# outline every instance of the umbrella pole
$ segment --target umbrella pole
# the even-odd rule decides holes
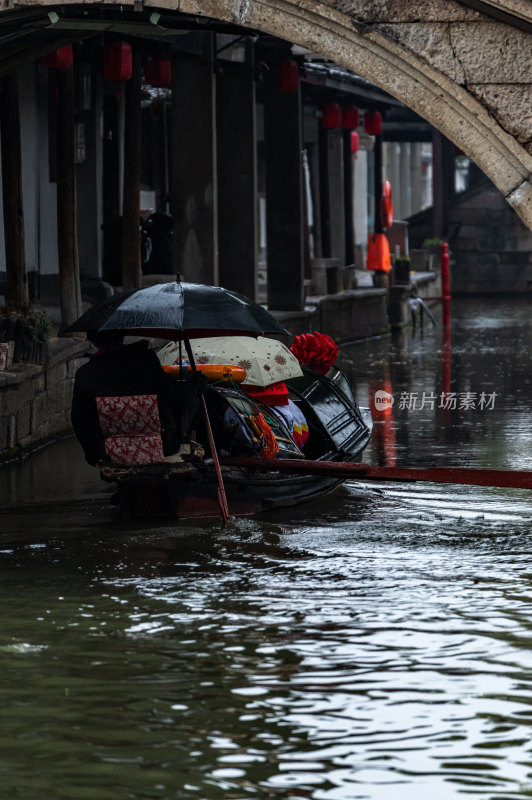
[[[215,468],[218,484],[218,502],[219,502],[223,526],[225,526],[229,518],[229,513],[226,495],[219,461],[217,453],[205,399],[202,393],[201,401],[210,448]]]

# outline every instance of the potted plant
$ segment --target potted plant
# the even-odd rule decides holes
[[[424,248],[432,252],[440,252],[441,246],[444,242],[444,240],[439,238],[428,238],[424,240],[423,245]]]
[[[439,238],[426,238],[423,243],[423,247],[427,250],[429,254],[428,265],[430,270],[432,270],[435,259],[439,259],[441,254],[441,246],[444,242],[444,240]]]
[[[26,304],[16,312],[9,304],[0,308],[0,339],[12,343],[12,359],[16,362],[36,364],[44,364],[48,356],[48,343],[52,327],[52,323],[43,312],[35,310],[30,304]]]
[[[393,263],[393,275],[395,284],[406,284],[410,283],[410,256],[394,256]]]

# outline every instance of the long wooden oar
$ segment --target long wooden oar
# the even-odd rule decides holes
[[[267,461],[251,458],[222,458],[220,463],[226,466],[241,467],[256,471],[261,470],[265,471],[276,470],[283,473],[317,475],[332,477],[368,480],[418,481],[532,489],[532,471],[513,471],[452,467],[435,467],[419,468],[376,466],[360,463],[321,461],[290,459],[274,459]]]
[[[216,449],[208,412],[204,396],[201,394],[201,400],[206,428],[211,452],[215,468],[218,484],[218,499],[222,520],[222,524],[225,526],[229,518],[229,513],[227,500],[218,455]]]
[[[215,444],[211,425],[207,407],[204,395],[202,393],[200,400],[202,408],[209,444],[217,478],[218,486],[217,492],[220,509],[222,524],[225,528],[229,518],[229,510],[218,455]],[[189,338],[183,335],[183,340],[192,371],[196,372],[196,366]],[[182,366],[181,337],[179,340],[179,365]],[[181,368],[179,372],[181,378],[183,377]]]

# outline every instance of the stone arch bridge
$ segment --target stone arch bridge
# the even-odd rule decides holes
[[[121,0],[119,8],[133,7],[142,21],[158,10],[186,15],[200,21],[211,19],[282,38],[320,54],[372,81],[423,117],[474,160],[498,188],[528,227],[532,229],[532,6],[529,0],[334,0],[323,2],[319,0]],[[68,41],[65,30],[54,43],[53,26],[38,25],[39,19],[46,20],[52,9],[75,4],[31,0],[4,0],[0,12],[0,76],[27,60]],[[103,7],[102,3],[85,2],[82,10],[89,18]]]

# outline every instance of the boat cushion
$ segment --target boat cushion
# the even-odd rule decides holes
[[[135,395],[108,397],[97,397],[96,401],[101,431],[104,437],[116,435],[131,434],[150,434],[160,431],[161,426],[160,422],[156,395]]]
[[[163,463],[164,459],[163,445],[160,432],[161,428],[156,395],[131,395],[112,397],[97,397],[96,401],[100,426],[104,437],[105,453],[112,463],[130,466]]]
[[[160,434],[156,433],[150,434],[142,434],[138,437],[131,433],[126,436],[107,436],[105,440],[105,452],[107,456],[115,464],[122,464],[129,467],[137,466],[143,464],[162,464],[164,460],[163,445]]]

